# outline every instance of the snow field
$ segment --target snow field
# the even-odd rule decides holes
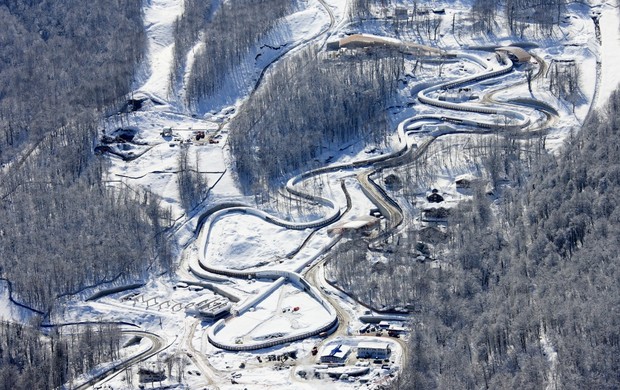
[[[288,261],[285,256],[298,247],[310,232],[306,231],[289,231],[284,228],[271,224],[255,216],[235,213],[226,215],[220,218],[212,225],[211,238],[208,244],[206,258],[209,263],[220,268],[241,270],[264,266],[277,265],[281,262]]]

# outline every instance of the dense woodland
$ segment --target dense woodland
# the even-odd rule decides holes
[[[63,309],[55,306],[56,298],[103,282],[145,277],[147,271],[169,269],[170,257],[162,226],[164,216],[155,197],[121,188],[114,189],[102,179],[106,161],[93,156],[93,149],[101,117],[117,111],[130,87],[136,64],[142,59],[145,41],[140,2],[125,0],[104,0],[96,2],[70,1],[4,1],[0,2],[0,105],[0,214],[0,274],[12,283],[12,298],[45,314]],[[43,339],[38,328],[2,323],[1,372],[4,388],[54,388],[97,363],[115,357],[117,347],[101,353],[85,344],[78,348],[82,335],[57,334]],[[116,341],[111,332],[104,332],[102,337],[113,346]]]
[[[60,329],[50,329],[44,337],[36,327],[12,323],[0,322],[0,389],[4,390],[27,389],[48,389],[59,388],[83,372],[93,369],[97,364],[119,358],[121,334],[116,325],[104,324],[80,326],[79,331]]]
[[[232,0],[224,3],[215,11],[210,21],[202,32],[202,46],[197,53],[191,69],[191,73],[187,86],[187,104],[193,108],[203,98],[211,95],[218,91],[226,77],[248,54],[250,49],[275,26],[279,19],[290,12],[295,3],[289,0]],[[175,53],[175,60],[178,64],[181,60],[177,56],[184,56],[183,52]],[[198,28],[192,27],[193,35],[186,34],[190,37],[194,37]],[[198,12],[206,13],[207,10],[198,8]],[[192,26],[198,26],[198,23],[193,23]]]
[[[18,300],[47,313],[57,296],[78,291],[83,287],[103,281],[138,275],[156,259],[166,266],[170,262],[160,230],[161,214],[155,198],[146,194],[137,194],[125,189],[112,189],[102,178],[104,162],[95,159],[92,151],[97,132],[97,120],[128,92],[134,69],[142,54],[143,33],[140,6],[130,1],[99,2],[96,6],[76,1],[59,3],[42,1],[27,7],[24,2],[9,2],[0,8],[7,34],[16,34],[5,40],[2,53],[10,53],[0,65],[0,85],[9,87],[0,96],[0,106],[4,106],[0,131],[4,131],[2,150],[7,157],[20,153],[1,175],[0,198],[3,220],[0,236],[0,265],[3,276],[13,282]]]
[[[249,98],[238,115],[231,122],[230,143],[240,181],[247,191],[257,192],[282,184],[278,181],[298,169],[306,169],[316,164],[315,160],[326,148],[361,140],[365,142],[381,142],[390,129],[386,119],[386,108],[396,92],[398,79],[403,72],[404,61],[401,54],[391,50],[377,51],[369,55],[330,58],[313,46],[306,49],[289,58],[286,62],[279,63],[258,91]]]

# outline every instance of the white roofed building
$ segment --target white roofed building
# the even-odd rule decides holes
[[[360,358],[385,359],[389,357],[391,352],[390,344],[386,342],[370,341],[366,341],[358,343],[357,353],[357,357]]]
[[[320,357],[320,363],[344,363],[346,360],[350,352],[350,348],[349,346],[338,344],[340,345],[326,349],[324,353]]]

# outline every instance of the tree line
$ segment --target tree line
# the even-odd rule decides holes
[[[567,0],[509,0],[502,2],[498,2],[491,0],[474,0],[471,6],[471,10],[464,17],[469,20],[475,33],[493,33],[498,31],[503,27],[508,29],[511,33],[521,37],[530,36],[548,37],[552,36],[553,30],[560,25],[562,17],[566,9]],[[363,20],[377,18],[383,18],[396,8],[407,9],[407,15],[395,16],[385,20],[387,24],[393,27],[396,34],[407,36],[412,32],[423,41],[436,40],[439,26],[444,18],[440,8],[418,0],[412,0],[405,2],[390,0],[353,0],[349,3],[348,15],[351,20]],[[455,26],[459,25],[462,16],[454,14],[451,22],[453,35],[455,32]],[[502,16],[506,19],[504,27],[498,23],[498,16]]]
[[[196,0],[184,0],[183,5],[184,13],[175,21],[173,35],[174,41],[173,64],[170,77],[172,82],[170,84],[172,91],[176,90],[179,86],[178,82],[183,75],[186,68],[186,57],[189,51],[199,40],[201,34],[210,20],[213,10],[213,6],[212,1]]]
[[[192,165],[189,160],[188,147],[182,144],[178,159],[178,185],[181,203],[182,206],[188,214],[190,211],[204,200],[209,189],[207,179],[205,174],[199,172],[199,156],[196,152],[194,164]]]
[[[473,22],[474,31],[478,32],[489,33],[497,31],[497,27],[505,27],[513,34],[517,35],[523,38],[525,34],[548,37],[552,35],[554,28],[560,25],[561,19],[567,2],[563,0],[509,0],[502,3],[498,3],[491,0],[475,0],[472,6],[471,15]],[[506,22],[506,26],[497,26],[497,16],[504,15]]]

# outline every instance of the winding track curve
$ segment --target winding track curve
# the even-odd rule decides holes
[[[285,188],[288,193],[303,199],[318,203],[332,210],[329,214],[316,220],[307,222],[297,222],[287,221],[249,206],[224,208],[211,214],[205,222],[199,240],[202,244],[198,260],[190,262],[190,270],[198,277],[214,279],[214,274],[240,278],[259,277],[277,279],[273,286],[258,296],[239,305],[234,311],[237,315],[259,302],[289,279],[307,291],[324,306],[331,316],[331,321],[318,329],[305,334],[246,345],[234,345],[217,341],[217,333],[225,324],[225,320],[219,320],[209,331],[208,338],[211,343],[221,348],[233,350],[252,350],[285,343],[317,334],[335,326],[337,317],[333,307],[297,272],[280,270],[260,271],[242,271],[222,269],[209,265],[205,258],[212,224],[219,218],[229,213],[242,213],[254,215],[268,222],[290,229],[302,230],[310,228],[319,229],[328,225],[339,219],[341,215],[340,207],[333,200],[307,193],[297,189],[296,185],[314,176],[337,171],[370,166],[375,167],[357,175],[365,193],[374,204],[378,206],[390,222],[387,234],[403,222],[402,208],[386,194],[384,190],[369,177],[381,170],[413,161],[423,154],[431,143],[439,136],[456,133],[452,132],[436,135],[425,142],[418,148],[412,148],[407,136],[416,121],[431,120],[442,122],[452,122],[477,128],[466,133],[485,133],[491,130],[522,130],[530,125],[530,118],[517,110],[493,108],[475,104],[445,102],[427,95],[432,93],[482,81],[509,73],[513,70],[514,65],[507,57],[502,56],[503,65],[496,69],[490,69],[486,72],[440,83],[423,89],[417,95],[420,102],[440,108],[463,112],[471,112],[489,115],[501,115],[512,118],[512,123],[503,125],[493,121],[467,120],[458,117],[443,115],[418,115],[401,122],[398,127],[398,137],[402,145],[400,149],[391,154],[345,164],[338,164],[312,170],[295,176],[288,181]],[[487,70],[486,64],[475,57],[466,54],[461,57],[479,64]],[[306,264],[311,263],[326,251],[323,251]]]

